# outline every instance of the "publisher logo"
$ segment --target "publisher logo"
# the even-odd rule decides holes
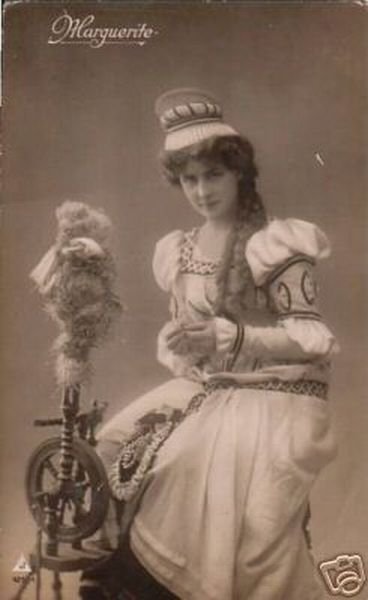
[[[71,44],[83,44],[95,49],[101,48],[108,44],[115,44],[143,46],[148,42],[158,35],[158,31],[148,24],[144,22],[130,25],[105,26],[101,24],[96,24],[96,20],[95,15],[90,14],[82,18],[77,18],[73,17],[64,10],[63,14],[54,19],[51,25],[51,33],[48,39],[48,44],[52,45]]]
[[[14,582],[19,583],[26,579],[29,579],[34,576],[32,574],[32,570],[28,562],[23,554],[21,554],[12,570],[13,576],[12,578]]]
[[[347,597],[352,597],[358,594],[364,586],[366,579],[362,558],[358,554],[352,555],[345,554],[339,555],[335,558],[328,561],[320,562],[319,568],[327,588],[332,595],[341,595]]]

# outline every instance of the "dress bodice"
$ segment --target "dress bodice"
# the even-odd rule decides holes
[[[218,349],[231,345],[229,339],[234,330],[233,320],[247,328],[248,333],[271,337],[269,333],[276,335],[280,330],[305,351],[303,364],[312,363],[326,363],[325,356],[336,347],[333,336],[322,322],[317,305],[317,295],[312,270],[317,259],[329,256],[329,246],[327,238],[317,226],[299,220],[290,219],[283,221],[275,219],[250,237],[244,249],[244,258],[250,269],[251,274],[242,298],[241,308],[234,314],[217,315],[215,311],[217,288],[216,278],[221,263],[208,260],[201,252],[196,243],[197,229],[187,232],[175,231],[164,237],[157,245],[153,263],[156,279],[161,288],[170,293],[170,308],[172,321],[184,324],[214,318],[218,324]],[[195,366],[208,373],[221,372],[225,366],[223,352],[218,352],[204,361],[192,356],[180,357],[171,355],[165,348],[164,338],[171,324],[167,324],[160,333],[158,358],[176,374],[186,374]],[[233,372],[248,373],[273,365],[300,363],[300,355],[293,356],[277,355],[277,345],[263,357],[245,345],[233,366]]]
[[[198,229],[193,229],[183,235],[179,250],[179,265],[178,272],[172,287],[172,313],[174,318],[180,321],[196,321],[216,317],[215,305],[217,296],[217,275],[222,263],[209,260],[202,254],[196,243]],[[274,322],[274,318],[267,305],[266,296],[255,284],[251,277],[243,293],[242,306],[236,311],[227,314],[228,318],[251,324],[264,324]]]

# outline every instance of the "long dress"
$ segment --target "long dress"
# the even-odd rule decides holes
[[[172,371],[174,378],[135,401],[108,422],[99,435],[99,452],[111,476],[113,491],[133,507],[129,537],[132,550],[139,561],[154,578],[182,600],[317,600],[322,594],[302,528],[310,490],[320,469],[335,457],[336,444],[330,423],[328,389],[331,356],[338,348],[334,337],[322,321],[318,308],[314,269],[316,261],[329,255],[329,243],[322,231],[314,225],[297,219],[273,220],[247,240],[244,251],[252,276],[252,284],[247,291],[246,308],[232,319],[214,314],[215,277],[219,265],[206,259],[196,245],[197,231],[173,231],[157,244],[153,262],[154,274],[159,285],[170,294],[171,321],[165,325],[158,338],[158,359]],[[216,351],[204,361],[193,355],[176,356],[166,347],[165,334],[174,322],[195,322],[206,318],[216,320]],[[140,455],[140,468],[130,471],[129,458]]]

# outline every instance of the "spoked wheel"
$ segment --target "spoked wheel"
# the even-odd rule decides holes
[[[109,489],[108,482],[104,467],[99,457],[88,443],[79,439],[74,439],[71,448],[71,472],[70,481],[62,484],[59,479],[59,467],[61,452],[61,438],[50,438],[36,448],[29,460],[26,471],[26,491],[28,504],[35,520],[42,530],[47,531],[47,520],[48,504],[50,496],[56,512],[57,524],[56,539],[60,542],[72,543],[91,536],[102,524],[107,513],[109,498]]]

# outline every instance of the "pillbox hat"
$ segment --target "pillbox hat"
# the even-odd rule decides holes
[[[178,150],[197,143],[213,136],[237,135],[236,131],[229,125],[224,122],[222,108],[217,100],[210,93],[191,88],[172,89],[158,97],[155,106],[155,112],[166,135],[165,144],[165,150]]]

